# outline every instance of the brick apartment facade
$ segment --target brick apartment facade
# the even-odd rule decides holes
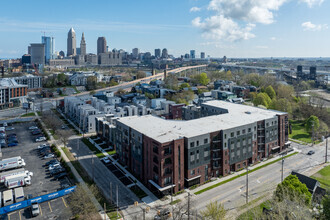
[[[167,120],[149,115],[120,118],[116,120],[116,126],[114,130],[113,142],[116,148],[120,162],[129,168],[131,172],[155,193],[163,194],[174,193],[191,186],[202,183],[214,177],[227,175],[232,171],[236,171],[246,167],[285,149],[288,143],[288,115],[284,113],[220,101],[211,101],[201,105],[201,113],[204,117],[187,121]]]

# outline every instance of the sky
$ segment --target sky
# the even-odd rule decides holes
[[[106,37],[109,48],[123,49],[130,52],[136,47],[142,52],[150,52],[154,54],[154,48],[167,48],[170,54],[177,56],[184,55],[194,48],[198,57],[201,51],[212,57],[330,57],[330,18],[328,14],[330,10],[330,0],[165,0],[122,0],[118,1],[112,0],[58,0],[54,1],[46,0],[1,0],[0,27],[0,58],[13,58],[20,57],[27,52],[27,48],[30,43],[40,43],[43,35],[55,37],[55,51],[66,51],[67,33],[72,26],[77,33],[77,47],[79,47],[82,32],[84,32],[88,53],[96,53],[96,46],[97,38],[101,36]]]

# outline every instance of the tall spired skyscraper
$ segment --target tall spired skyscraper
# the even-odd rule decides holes
[[[73,28],[71,28],[68,33],[67,44],[67,56],[75,56],[76,54],[76,34]]]
[[[86,44],[84,36],[84,33],[82,33],[82,36],[80,46],[80,55],[86,55]]]

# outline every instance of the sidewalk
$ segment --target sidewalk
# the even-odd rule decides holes
[[[88,187],[74,167],[61,148],[61,144],[60,146],[48,130],[49,129],[45,129],[47,132],[50,138],[50,144],[54,144],[58,147],[57,148],[61,153],[61,155],[64,161],[67,163],[76,179],[81,185],[91,200],[98,211],[101,218],[102,219],[104,219],[104,216],[105,212],[103,208],[96,199],[95,197],[89,189]],[[45,124],[41,121],[39,116],[35,112],[36,117],[41,123],[44,128],[46,128]],[[107,215],[106,214],[106,219],[109,220],[110,220]]]

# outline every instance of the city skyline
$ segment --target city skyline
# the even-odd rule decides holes
[[[156,2],[144,0],[138,5],[131,5],[124,2],[113,2],[103,1],[96,5],[91,5],[86,1],[79,1],[79,7],[76,7],[77,1],[70,2],[68,6],[77,8],[64,16],[57,16],[65,2],[60,0],[57,4],[49,3],[45,5],[38,0],[28,4],[22,1],[23,7],[17,8],[13,11],[5,10],[0,17],[1,28],[0,33],[0,58],[11,58],[20,57],[27,52],[26,47],[31,43],[39,43],[42,35],[54,37],[56,42],[56,51],[66,51],[67,45],[67,32],[72,26],[76,31],[76,36],[81,36],[84,31],[87,46],[87,53],[97,53],[97,38],[101,36],[105,37],[111,49],[123,49],[129,52],[134,48],[139,48],[141,52],[152,52],[157,48],[167,48],[169,53],[177,57],[195,49],[197,55],[203,52],[212,57],[221,57],[225,55],[229,57],[329,57],[330,44],[326,43],[330,32],[328,28],[330,20],[326,13],[330,7],[330,2],[321,0],[297,0],[293,1],[281,0],[273,0],[266,3],[262,1],[242,1],[238,4],[234,4],[227,0],[213,0]],[[2,3],[4,7],[11,8],[15,5],[9,1]],[[31,15],[30,10],[38,10],[38,13]],[[98,5],[105,6],[99,9]]]

